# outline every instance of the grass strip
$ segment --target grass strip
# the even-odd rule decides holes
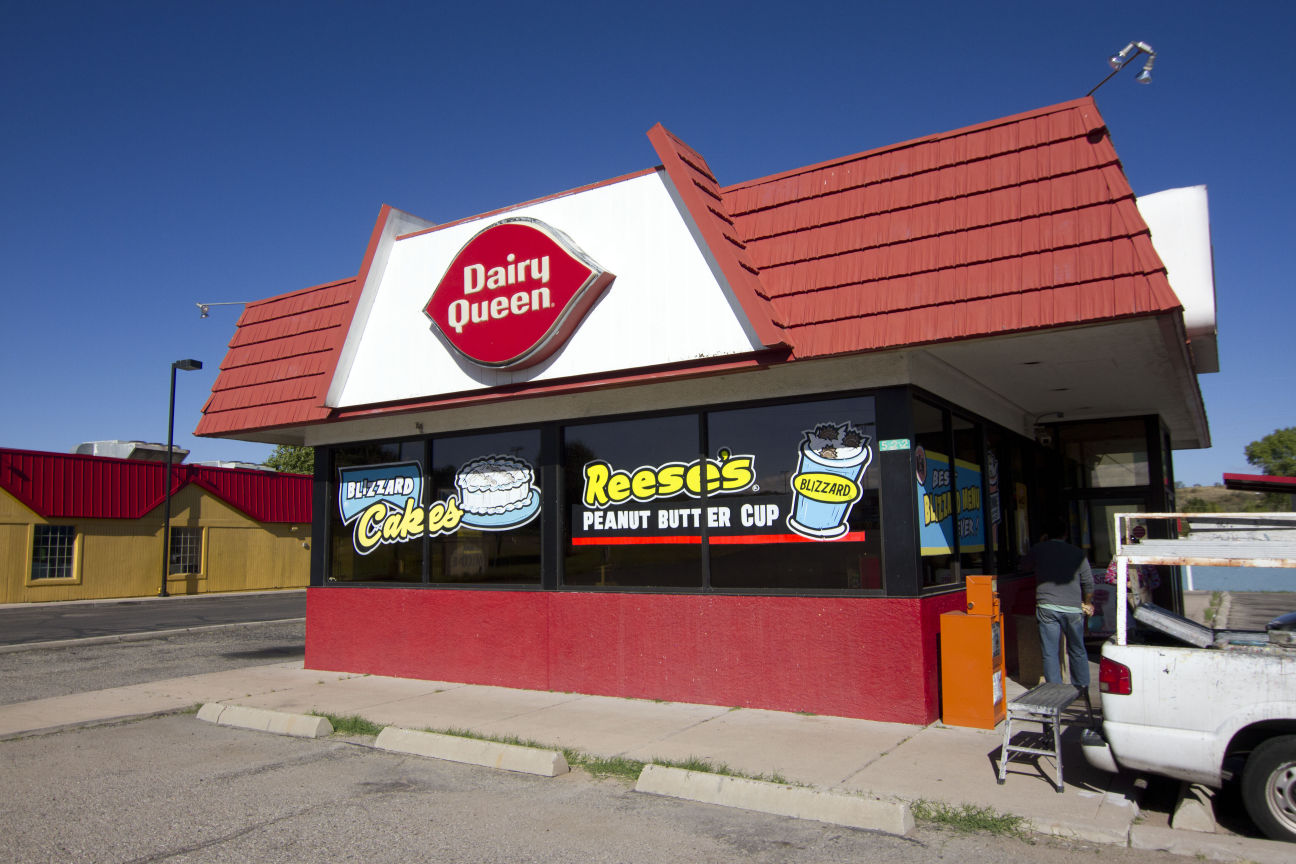
[[[989,807],[980,807],[967,803],[957,806],[937,801],[919,799],[911,803],[911,811],[916,821],[941,825],[963,833],[986,833],[1028,840],[1031,836],[1024,817],[1000,813]]]
[[[461,728],[435,729],[428,728],[423,731],[512,745],[543,749],[561,749],[569,766],[582,768],[593,776],[601,778],[612,777],[634,783],[648,762],[618,757],[602,757],[571,748],[556,748],[541,742],[510,736],[487,735]],[[786,785],[795,785],[777,773],[755,775],[738,771],[723,763],[713,763],[700,757],[690,757],[683,760],[674,760],[655,758],[650,763],[668,767]]]
[[[594,777],[619,779],[629,783],[635,783],[647,762],[619,757],[604,757],[569,748],[555,748],[544,743],[511,735],[488,735],[461,728],[451,727],[441,729],[425,728],[419,731],[537,749],[560,749],[569,766],[581,768]],[[749,774],[734,769],[725,763],[713,763],[703,758],[694,756],[683,760],[653,759],[652,764],[685,770],[793,786],[805,785],[791,782],[775,771],[769,774]],[[358,715],[343,716],[320,712],[311,712],[313,716],[325,717],[333,727],[335,736],[376,736],[385,728]]]
[[[1219,591],[1213,591],[1209,603],[1203,614],[1205,624],[1213,626],[1218,618],[1223,599],[1223,593]]]
[[[345,716],[319,712],[311,712],[311,716],[318,716],[323,717],[329,721],[333,728],[335,735],[350,736],[369,736],[376,737],[382,730],[384,726],[372,722],[358,715],[349,715]]]

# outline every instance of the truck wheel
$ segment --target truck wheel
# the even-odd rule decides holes
[[[1265,835],[1271,839],[1296,842],[1296,734],[1269,738],[1255,749],[1246,762],[1241,785],[1242,795],[1248,814]]]

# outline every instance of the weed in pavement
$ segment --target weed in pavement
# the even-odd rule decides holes
[[[384,727],[357,715],[342,716],[324,713],[316,713],[312,716],[321,716],[328,720],[336,735],[351,736],[377,736]]]
[[[950,805],[942,802],[919,799],[912,803],[911,810],[915,820],[945,826],[964,833],[975,833],[982,832],[1028,840],[1031,836],[1023,817],[1000,813],[988,807],[980,807],[966,803],[960,806]]]

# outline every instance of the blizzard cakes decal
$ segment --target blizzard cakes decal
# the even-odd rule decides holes
[[[364,556],[383,544],[408,542],[426,536],[452,534],[464,527],[490,531],[505,531],[525,525],[539,515],[540,491],[534,484],[534,469],[526,461],[506,456],[486,456],[465,464],[455,474],[456,493],[423,507],[422,468],[416,461],[338,469],[338,507],[344,525],[352,526],[354,549]]]
[[[423,310],[456,353],[481,366],[523,368],[544,360],[568,338],[615,275],[604,270],[562,232],[538,220],[519,217],[496,222],[479,232],[459,251],[437,285]]]

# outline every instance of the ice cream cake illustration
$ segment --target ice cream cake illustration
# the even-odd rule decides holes
[[[540,491],[535,485],[535,473],[533,467],[523,460],[504,455],[491,455],[475,459],[463,465],[455,475],[454,482],[458,491],[459,505],[463,512],[463,525],[484,530],[505,530],[523,525],[535,518],[540,508]]]

